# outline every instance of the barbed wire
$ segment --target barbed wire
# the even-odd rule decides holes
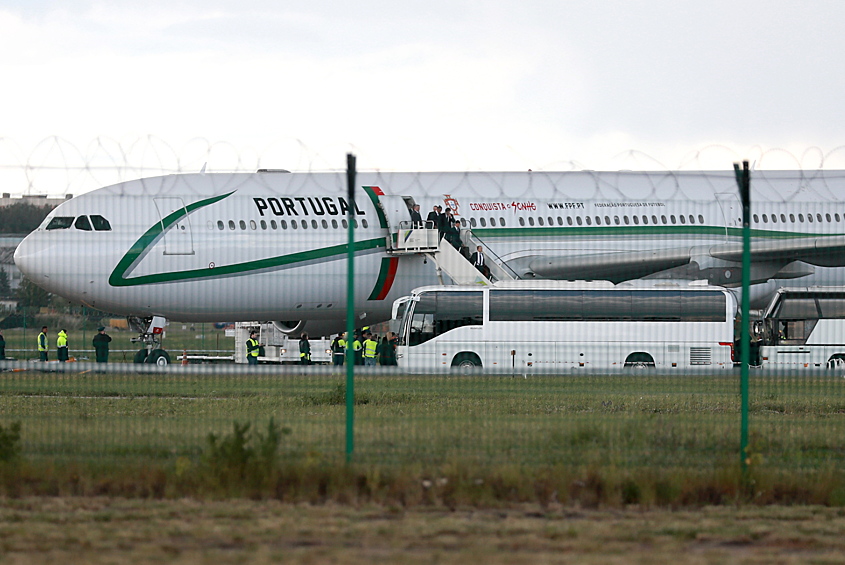
[[[155,135],[145,135],[120,140],[100,135],[82,147],[60,136],[48,136],[25,150],[15,139],[0,137],[0,192],[16,196],[45,196],[63,197],[69,194],[79,194],[104,186],[143,177],[192,172],[245,172],[265,168],[282,168],[299,172],[336,171],[343,162],[343,150],[337,149],[338,155],[326,156],[299,139],[285,139],[274,142],[260,149],[197,137],[178,147]],[[809,171],[845,169],[845,144],[828,150],[813,146],[799,150],[755,146],[742,151],[720,144],[712,144],[685,154],[675,166],[643,151],[631,150],[614,155],[603,168],[612,171],[673,171],[728,170],[733,162],[749,160],[754,168],[761,170],[783,169]],[[536,171],[565,171],[592,170],[597,168],[574,160],[561,160],[531,168]]]

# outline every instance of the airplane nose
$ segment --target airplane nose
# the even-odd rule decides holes
[[[14,254],[14,261],[18,269],[30,280],[37,283],[49,278],[49,274],[47,270],[50,264],[49,258],[45,256],[45,251],[44,246],[37,241],[38,235],[36,232],[27,236],[17,247]]]

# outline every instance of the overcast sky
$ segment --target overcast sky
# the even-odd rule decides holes
[[[845,1],[724,0],[447,1],[311,0],[304,2],[231,0],[167,1],[0,0],[0,165],[54,161],[57,145],[66,156],[78,152],[89,165],[122,159],[162,162],[162,168],[192,169],[207,161],[210,170],[255,165],[302,170],[344,167],[346,151],[357,153],[360,168],[389,170],[662,169],[730,168],[733,161],[749,157],[759,168],[845,168],[845,87]]]

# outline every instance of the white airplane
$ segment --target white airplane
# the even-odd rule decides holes
[[[741,284],[741,209],[734,172],[514,172],[486,173],[358,173],[356,202],[347,200],[346,173],[298,173],[264,170],[253,173],[180,174],[129,181],[83,194],[61,204],[16,248],[15,263],[28,278],[48,291],[93,308],[128,316],[147,345],[135,360],[165,364],[168,360],[156,341],[166,319],[185,321],[220,321],[275,320],[278,327],[294,335],[306,329],[313,335],[325,335],[345,329],[346,305],[347,214],[351,208],[355,226],[355,326],[388,320],[393,301],[419,286],[438,283],[435,266],[425,255],[393,253],[400,230],[410,219],[409,206],[420,203],[423,220],[434,205],[453,208],[456,218],[467,220],[474,240],[518,278],[629,280],[639,278],[707,279],[711,284],[733,287]],[[845,284],[845,171],[752,172],[752,302],[759,306],[778,288],[796,279],[801,286]]]

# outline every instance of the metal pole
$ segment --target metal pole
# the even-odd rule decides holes
[[[741,368],[741,434],[740,443],[741,469],[744,477],[748,468],[748,420],[749,398],[749,369],[750,351],[749,316],[750,270],[751,266],[750,255],[750,174],[748,161],[743,161],[743,167],[741,171],[738,164],[734,163],[735,174],[739,187],[742,206],[742,232],[743,236],[742,275],[741,334],[740,344],[741,352],[740,364]]]
[[[352,345],[355,326],[354,281],[354,217],[355,211],[354,194],[356,171],[356,157],[350,153],[347,157],[347,172],[348,206],[347,214],[348,228],[347,277],[346,354],[346,459],[347,463],[351,462],[354,449],[354,353]]]

